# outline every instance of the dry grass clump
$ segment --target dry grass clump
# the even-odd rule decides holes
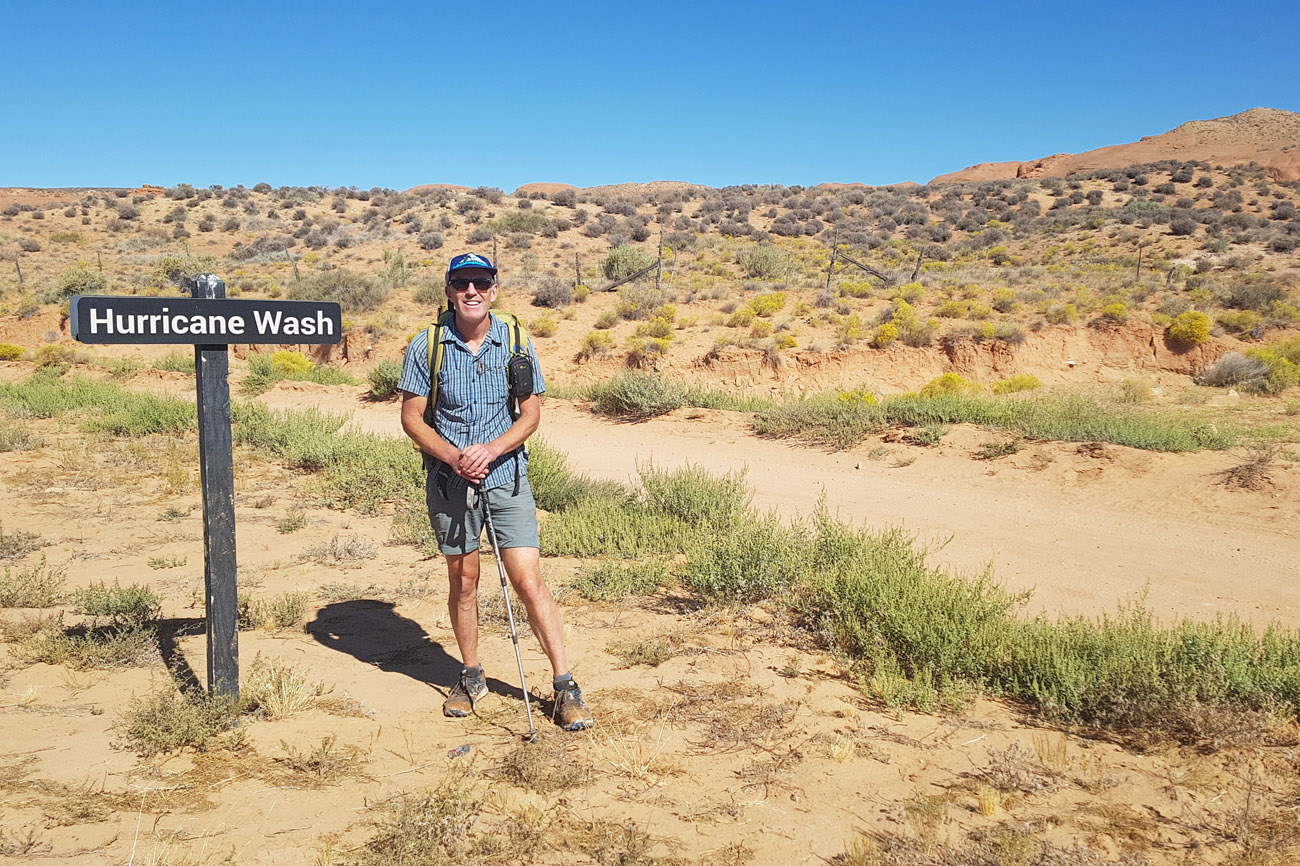
[[[373,540],[354,533],[345,537],[335,534],[330,540],[306,547],[302,554],[302,558],[319,563],[341,567],[358,567],[361,561],[374,558],[378,554],[379,544]]]
[[[482,801],[464,780],[454,781],[423,794],[403,796],[385,805],[386,818],[378,823],[378,832],[350,862],[356,866],[388,866],[392,864],[419,864],[423,866],[451,866],[471,861],[475,846],[469,835],[482,811]]]
[[[1038,760],[1035,754],[1023,748],[1018,739],[1002,750],[988,748],[989,764],[982,768],[978,768],[972,773],[986,784],[1000,792],[1026,795],[1055,792],[1059,786],[1054,777],[1056,773]]]
[[[835,866],[1146,866],[1150,861],[1142,853],[1126,853],[1117,861],[1076,843],[1067,849],[1034,837],[1029,830],[1000,826],[989,831],[972,833],[969,839],[940,841],[927,832],[913,836],[889,832],[872,833],[857,837],[846,844],[844,852],[829,859]]]
[[[157,634],[153,629],[139,626],[102,628],[76,626],[64,629],[54,627],[41,630],[25,640],[15,650],[16,657],[30,664],[41,663],[66,666],[74,670],[139,666],[148,664],[158,659],[158,647]]]
[[[0,560],[6,560],[15,561],[44,546],[39,534],[20,530],[15,530],[6,533],[0,523]]]
[[[1221,482],[1225,487],[1257,491],[1272,485],[1271,470],[1280,450],[1278,445],[1261,445],[1251,449],[1245,461],[1217,473]]]
[[[268,599],[256,598],[240,598],[238,606],[238,624],[241,629],[259,628],[270,631],[301,627],[306,619],[306,611],[310,596],[305,592],[290,591]]]
[[[0,608],[47,608],[56,606],[62,601],[66,572],[62,567],[51,568],[43,557],[39,563],[16,572],[6,567],[0,579]]]
[[[19,828],[0,827],[0,856],[6,856],[13,857],[38,855],[51,851],[51,844],[38,838],[36,828],[31,826]]]
[[[607,646],[607,651],[618,658],[617,668],[624,669],[639,665],[655,667],[683,653],[685,646],[685,638],[679,633],[674,632],[641,640],[616,641]]]
[[[501,759],[500,763],[490,771],[490,777],[541,793],[549,793],[571,789],[588,783],[595,777],[595,770],[588,753],[563,740],[542,735],[533,743],[519,743]]]
[[[732,681],[709,684],[698,684],[679,681],[664,687],[679,696],[678,700],[663,709],[663,713],[676,721],[703,725],[703,739],[698,746],[710,749],[729,749],[761,742],[771,742],[793,719],[798,705],[790,702],[763,701],[764,689]]]
[[[338,783],[346,779],[365,778],[361,769],[368,759],[367,753],[352,745],[339,746],[335,735],[324,736],[318,745],[305,752],[282,740],[281,745],[287,755],[275,760],[295,781],[315,786]]]
[[[29,639],[43,631],[56,630],[62,628],[63,612],[59,611],[54,613],[29,615],[15,620],[0,620],[0,642],[11,643],[20,643]]]
[[[281,719],[316,708],[322,699],[330,691],[323,681],[312,681],[298,666],[275,659],[267,659],[258,655],[249,666],[241,690],[244,709],[268,719]]]
[[[172,752],[185,748],[204,749],[219,735],[231,729],[238,714],[238,706],[232,699],[222,696],[209,697],[201,694],[189,694],[168,688],[145,697],[134,699],[116,727],[118,733],[129,747],[143,756]]]
[[[617,775],[640,781],[649,780],[682,773],[682,768],[664,759],[664,749],[668,739],[668,716],[662,716],[657,721],[639,718],[632,712],[614,710],[602,712],[589,737],[592,750],[599,761],[605,764]]]

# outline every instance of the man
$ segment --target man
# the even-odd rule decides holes
[[[534,370],[532,394],[518,402],[517,418],[512,416],[507,371],[513,336],[507,324],[489,312],[498,294],[497,270],[486,257],[468,253],[452,257],[446,273],[445,293],[455,317],[439,333],[443,348],[432,428],[424,420],[431,390],[428,331],[420,331],[408,346],[399,387],[403,392],[402,424],[406,434],[433,460],[426,486],[427,509],[441,550],[446,558],[450,585],[449,614],[464,665],[458,682],[452,686],[443,708],[445,716],[467,717],[488,691],[478,652],[479,539],[483,523],[482,509],[467,507],[467,485],[474,484],[491,512],[502,563],[529,616],[530,625],[554,669],[555,717],[564,730],[581,730],[592,725],[592,716],[567,665],[559,607],[541,577],[536,506],[528,483],[525,441],[538,428],[544,381],[531,342],[525,347]]]

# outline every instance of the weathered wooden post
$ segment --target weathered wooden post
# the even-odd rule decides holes
[[[195,344],[195,361],[201,483],[203,507],[208,690],[210,695],[226,695],[238,699],[237,566],[235,534],[234,491],[228,346],[224,344]],[[195,279],[191,293],[195,299],[225,300],[225,282],[207,273]]]
[[[227,299],[225,283],[213,274],[196,276],[190,298],[144,298],[120,296],[74,296],[69,303],[72,338],[87,344],[185,344],[194,345],[204,538],[208,694],[238,698],[237,569],[228,345],[232,343],[271,344],[334,344],[341,341],[341,308],[337,302],[238,300]]]

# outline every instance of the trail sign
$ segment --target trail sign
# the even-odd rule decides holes
[[[196,384],[205,556],[205,600],[208,692],[238,698],[237,574],[228,343],[329,344],[341,342],[341,312],[338,303],[225,299],[225,282],[210,273],[195,278],[191,298],[145,298],[114,296],[73,296],[70,307],[71,335],[80,342],[98,344],[193,344],[195,348]]]
[[[126,296],[95,296],[77,295],[70,300],[70,321],[73,338],[81,342],[100,344],[333,344],[341,341],[341,308],[334,302],[174,298],[146,298]]]

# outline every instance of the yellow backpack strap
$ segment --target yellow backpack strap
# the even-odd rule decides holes
[[[444,347],[441,339],[444,329],[448,324],[453,312],[449,309],[440,313],[439,317],[426,330],[428,368],[430,372],[430,389],[424,417],[427,426],[433,427],[439,386],[439,375],[444,354]]]
[[[518,316],[510,312],[493,310],[492,314],[501,320],[506,324],[511,335],[510,351],[512,355],[526,353],[527,341],[527,333]]]

